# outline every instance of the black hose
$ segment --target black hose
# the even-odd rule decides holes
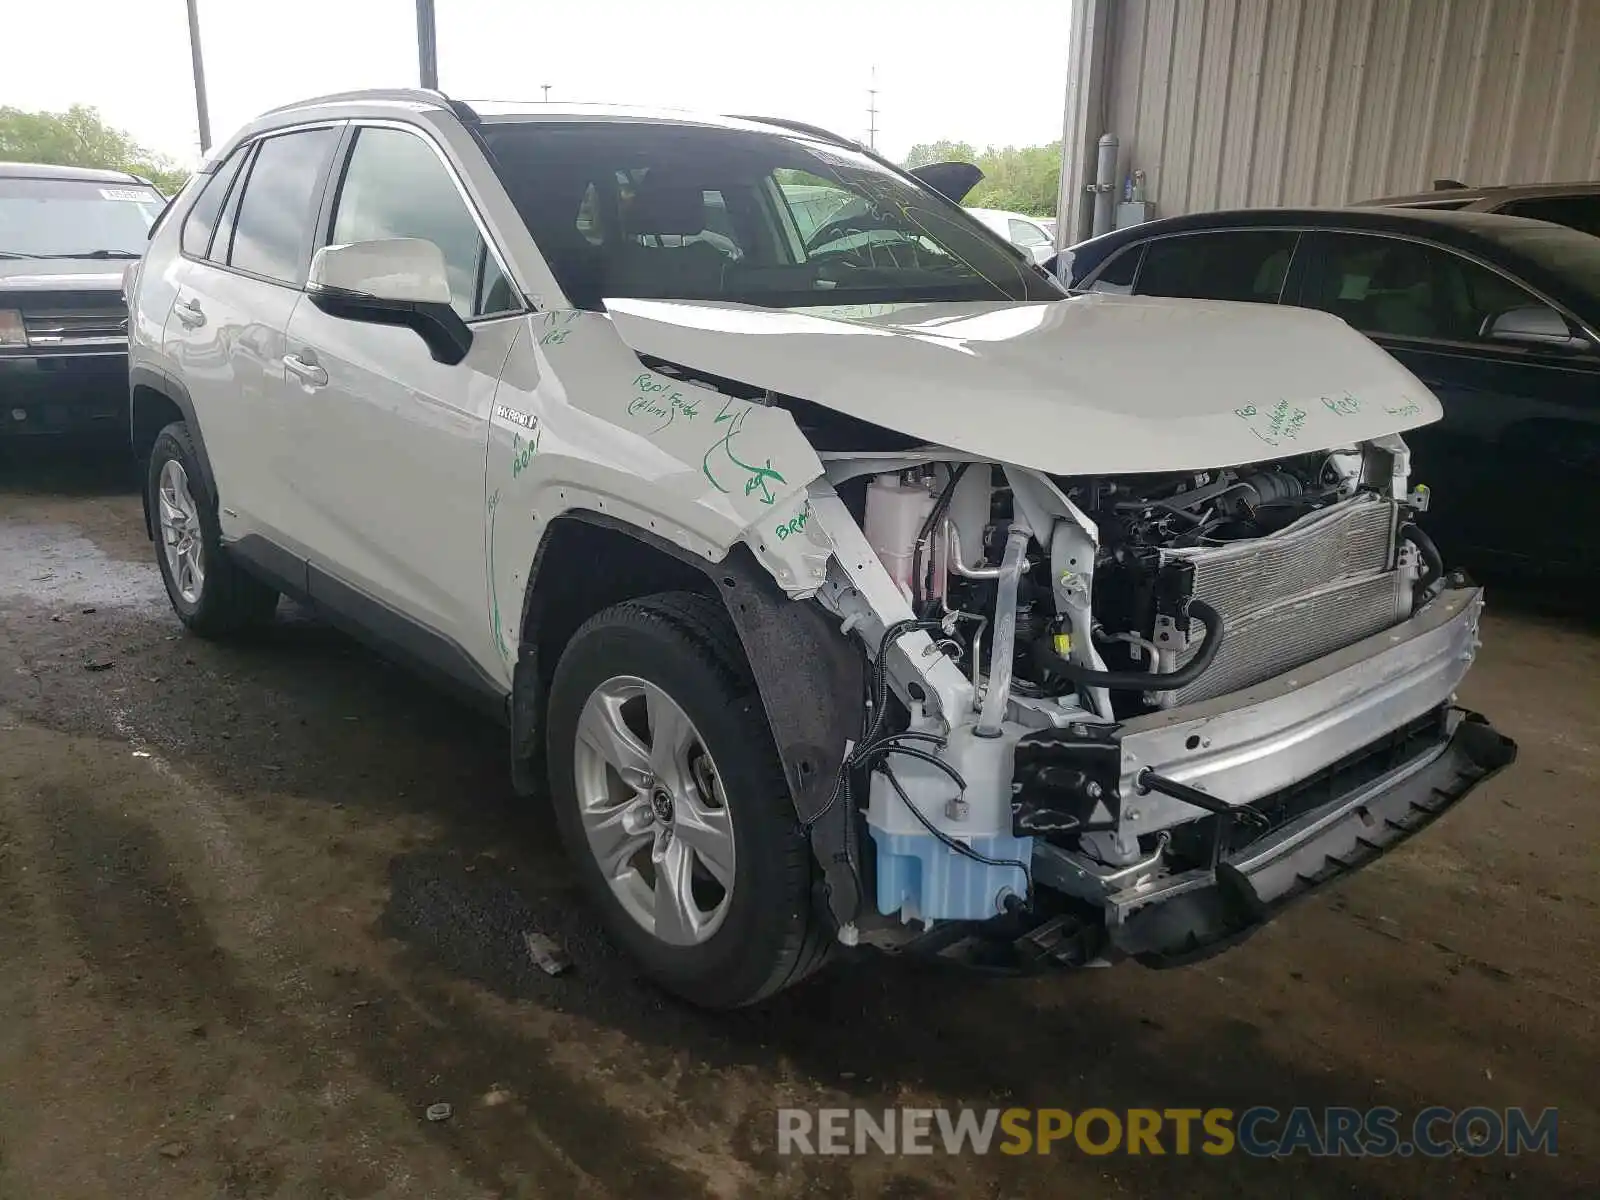
[[[923,552],[937,525],[947,510],[953,498],[954,491],[971,462],[961,462],[953,467],[948,482],[937,498],[921,529],[915,542],[912,574],[914,603],[929,599],[929,577],[933,563],[929,561],[927,573],[923,567]]]
[[[1240,823],[1266,827],[1270,822],[1263,814],[1245,805],[1231,805],[1198,789],[1161,775],[1146,767],[1137,774],[1135,780],[1138,793],[1157,792],[1217,815],[1232,818]]]
[[[896,754],[924,761],[946,774],[956,785],[959,793],[965,793],[967,786],[965,779],[954,766],[932,754],[905,745],[895,744],[884,745],[880,743],[873,748],[872,758],[881,758],[889,754]],[[889,742],[892,738],[884,738],[882,742]]]
[[[1408,522],[1401,527],[1400,534],[1401,538],[1412,543],[1417,549],[1423,560],[1425,571],[1415,585],[1415,593],[1419,598],[1426,595],[1427,591],[1444,575],[1444,565],[1442,556],[1431,538],[1413,523]]]
[[[841,762],[836,776],[834,789],[828,801],[809,818],[800,820],[801,832],[809,837],[811,829],[831,812],[842,796],[849,810],[850,774],[862,765],[864,748],[877,746],[897,735],[879,739],[887,714],[887,652],[897,639],[913,629],[938,628],[937,623],[920,621],[913,618],[891,624],[885,631],[871,660],[867,681],[868,695],[865,702],[861,732],[850,753]],[[932,735],[905,734],[919,738]]]
[[[1048,637],[1039,639],[1034,645],[1035,659],[1041,667],[1080,686],[1139,691],[1173,691],[1193,683],[1211,664],[1220,648],[1223,638],[1223,620],[1218,611],[1202,600],[1191,599],[1188,606],[1190,615],[1199,619],[1206,631],[1206,635],[1193,659],[1179,669],[1169,673],[1156,673],[1136,671],[1096,671],[1072,662],[1055,653]]]

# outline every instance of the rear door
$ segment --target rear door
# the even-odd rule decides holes
[[[524,324],[524,307],[443,149],[419,128],[356,122],[340,166],[321,244],[415,237],[435,243],[444,255],[454,306],[474,333],[467,357],[455,366],[435,361],[421,337],[409,329],[332,317],[309,302],[296,308],[287,333],[289,372],[279,378],[297,481],[296,537],[309,551],[312,596],[371,625],[387,609],[485,662],[495,660],[486,623],[484,468],[491,406],[507,354]]]
[[[1334,313],[1384,347],[1434,391],[1445,408],[1443,420],[1405,435],[1414,452],[1413,480],[1430,485],[1434,496],[1426,527],[1448,546],[1529,560],[1533,565],[1595,564],[1600,500],[1593,481],[1600,476],[1600,357],[1592,344],[1585,352],[1488,340],[1484,332],[1491,318],[1514,308],[1544,306],[1546,302],[1514,278],[1448,248],[1407,238],[1352,232],[1311,233],[1311,264],[1303,304]]]
[[[284,541],[294,482],[279,471],[273,446],[281,435],[281,418],[273,403],[282,374],[285,330],[302,293],[315,217],[340,127],[324,125],[269,135],[244,148],[218,172],[187,216],[180,243],[185,263],[164,335],[170,355],[193,400],[218,488],[221,526],[227,541],[258,533],[280,544]]]

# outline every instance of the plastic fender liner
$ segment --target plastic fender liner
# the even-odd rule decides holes
[[[860,649],[839,631],[834,621],[816,602],[791,599],[745,545],[735,545],[721,563],[713,563],[634,526],[599,513],[570,510],[562,517],[621,533],[700,572],[722,598],[752,670],[799,819],[809,825],[812,848],[826,882],[830,909],[841,926],[856,917],[862,888],[855,816],[833,798],[847,743],[860,732],[866,665]],[[509,704],[513,778],[520,794],[537,790],[545,693],[534,630],[538,621],[537,586],[548,534],[530,570]]]
[[[824,873],[830,909],[840,926],[855,920],[860,904],[862,883],[856,813],[833,799],[845,748],[860,730],[866,663],[859,648],[843,634],[820,604],[792,600],[745,546],[737,546],[722,564],[709,568],[736,627],[755,676],[799,818],[809,825],[813,852]]]

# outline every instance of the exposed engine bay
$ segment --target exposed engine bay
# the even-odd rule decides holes
[[[1443,570],[1431,543],[1410,520],[1410,508],[1389,496],[1392,470],[1367,467],[1359,449],[1193,474],[1051,480],[1099,537],[1057,565],[1027,528],[1005,471],[987,463],[932,463],[859,480],[848,503],[873,549],[920,619],[938,623],[938,646],[982,683],[985,635],[1008,613],[1014,622],[1010,691],[1021,698],[1072,698],[1104,720],[1123,718],[1230,691],[1316,657],[1322,650],[1407,617],[1417,596],[1437,583]],[[1258,628],[1265,612],[1287,601],[1286,618],[1304,621],[1340,608],[1364,585],[1362,613],[1344,615],[1339,630],[1302,629],[1266,654],[1222,656],[1230,641],[1261,634],[1235,631],[1245,617]],[[1017,528],[1031,538],[1015,582],[1015,602],[1004,596],[1006,546]]]
[[[847,935],[894,945],[952,922],[1025,930],[1043,956],[1085,961],[1113,945],[1123,953],[1170,955],[1175,940],[1211,944],[1261,916],[1289,884],[1228,889],[1230,855],[1267,853],[1280,865],[1306,849],[1303,825],[1332,788],[1408,761],[1478,779],[1496,753],[1443,755],[1460,740],[1448,696],[1476,647],[1477,590],[1445,575],[1437,551],[1414,521],[1427,492],[1408,492],[1408,452],[1395,439],[1205,472],[1064,478],[925,451],[824,455],[831,487],[811,498],[844,561],[871,558],[818,595],[873,651],[865,722],[839,776],[846,809],[864,814],[880,918],[847,925]],[[1379,698],[1400,661],[1378,635],[1398,648],[1445,621],[1448,663],[1394,704],[1360,697],[1367,678]],[[1203,914],[1215,936],[1165,929],[1167,888],[1249,911]],[[1315,845],[1365,845],[1359,821],[1320,833]],[[1330,665],[1357,651],[1391,658],[1332,677]]]

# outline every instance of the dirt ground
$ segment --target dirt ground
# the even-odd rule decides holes
[[[501,733],[317,623],[285,608],[271,633],[249,646],[218,647],[185,635],[165,604],[133,490],[115,454],[81,460],[29,450],[0,453],[0,1199],[230,1197],[924,1197],[1414,1195],[1441,1188],[1476,1194],[1591,1195],[1600,1171],[1596,832],[1600,832],[1600,623],[1523,602],[1492,607],[1481,657],[1462,698],[1521,742],[1521,762],[1408,845],[1335,890],[1310,899],[1244,946],[1198,967],[1155,973],[1135,966],[1006,982],[881,961],[840,966],[757,1011],[707,1017],[640,985],[581,903],[546,810],[510,795]],[[1514,1106],[1560,1108],[1560,1155],[1377,1161],[1081,1155],[798,1158],[775,1153],[777,1106],[1109,1106]],[[576,968],[552,979],[530,964],[519,937],[531,927],[560,939]],[[435,1124],[423,1112],[442,1100],[455,1112]]]

